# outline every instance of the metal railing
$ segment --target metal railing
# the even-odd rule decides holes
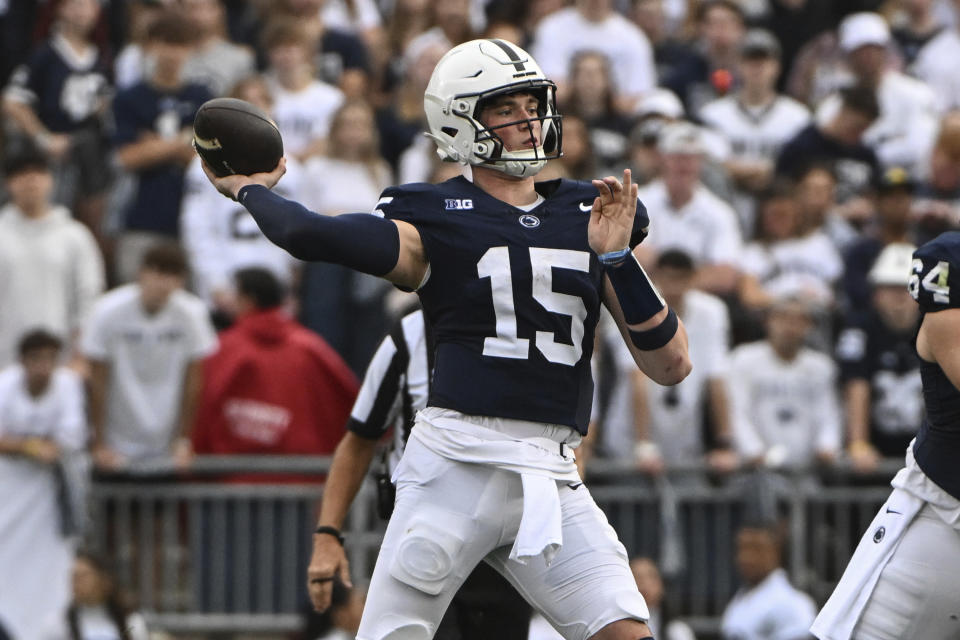
[[[153,626],[172,632],[284,632],[299,628],[306,605],[305,570],[311,548],[311,534],[329,457],[203,456],[185,474],[164,463],[138,467],[135,473],[97,477],[91,493],[87,545],[115,560],[122,584],[132,591]],[[787,524],[789,536],[785,564],[795,584],[823,602],[841,574],[860,536],[889,492],[888,481],[900,463],[888,460],[870,480],[851,475],[843,466],[816,475],[807,470],[785,470],[781,473],[739,473],[718,482],[697,465],[674,470],[656,481],[639,475],[628,466],[597,461],[590,466],[587,484],[631,555],[654,557],[667,577],[673,610],[709,632],[737,587],[734,559],[734,533],[755,501],[764,502]],[[361,489],[345,527],[353,580],[361,585],[369,579],[385,525],[376,515],[373,483],[367,481]],[[226,483],[213,481],[222,476],[283,473],[313,475],[315,483],[279,484]],[[866,486],[847,486],[850,477]]]

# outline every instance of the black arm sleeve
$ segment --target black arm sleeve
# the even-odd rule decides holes
[[[395,223],[375,215],[362,213],[328,216],[311,212],[300,204],[282,197],[261,185],[247,185],[238,192],[238,200],[251,214],[266,237],[298,259],[309,261],[320,261],[340,264],[371,275],[383,276],[393,270],[399,258],[399,233]]]

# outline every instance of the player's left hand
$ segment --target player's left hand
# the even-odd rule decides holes
[[[637,206],[638,187],[632,180],[631,169],[624,169],[622,182],[612,175],[601,179],[593,180],[592,184],[598,189],[599,195],[594,201],[588,228],[588,241],[591,248],[599,255],[613,251],[618,251],[628,247]]]

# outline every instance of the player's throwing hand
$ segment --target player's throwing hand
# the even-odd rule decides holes
[[[258,184],[271,188],[276,185],[286,171],[286,160],[282,156],[277,167],[269,173],[256,173],[248,176],[239,174],[217,177],[206,163],[202,160],[202,168],[207,177],[219,192],[229,198],[236,200],[239,192],[244,186]]]

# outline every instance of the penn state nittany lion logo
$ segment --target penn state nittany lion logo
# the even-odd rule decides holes
[[[874,543],[878,543],[881,542],[885,535],[885,526],[879,526],[875,532],[873,538]]]
[[[519,217],[519,223],[528,228],[537,228],[540,224],[540,219],[534,215],[530,214],[524,214]]]

